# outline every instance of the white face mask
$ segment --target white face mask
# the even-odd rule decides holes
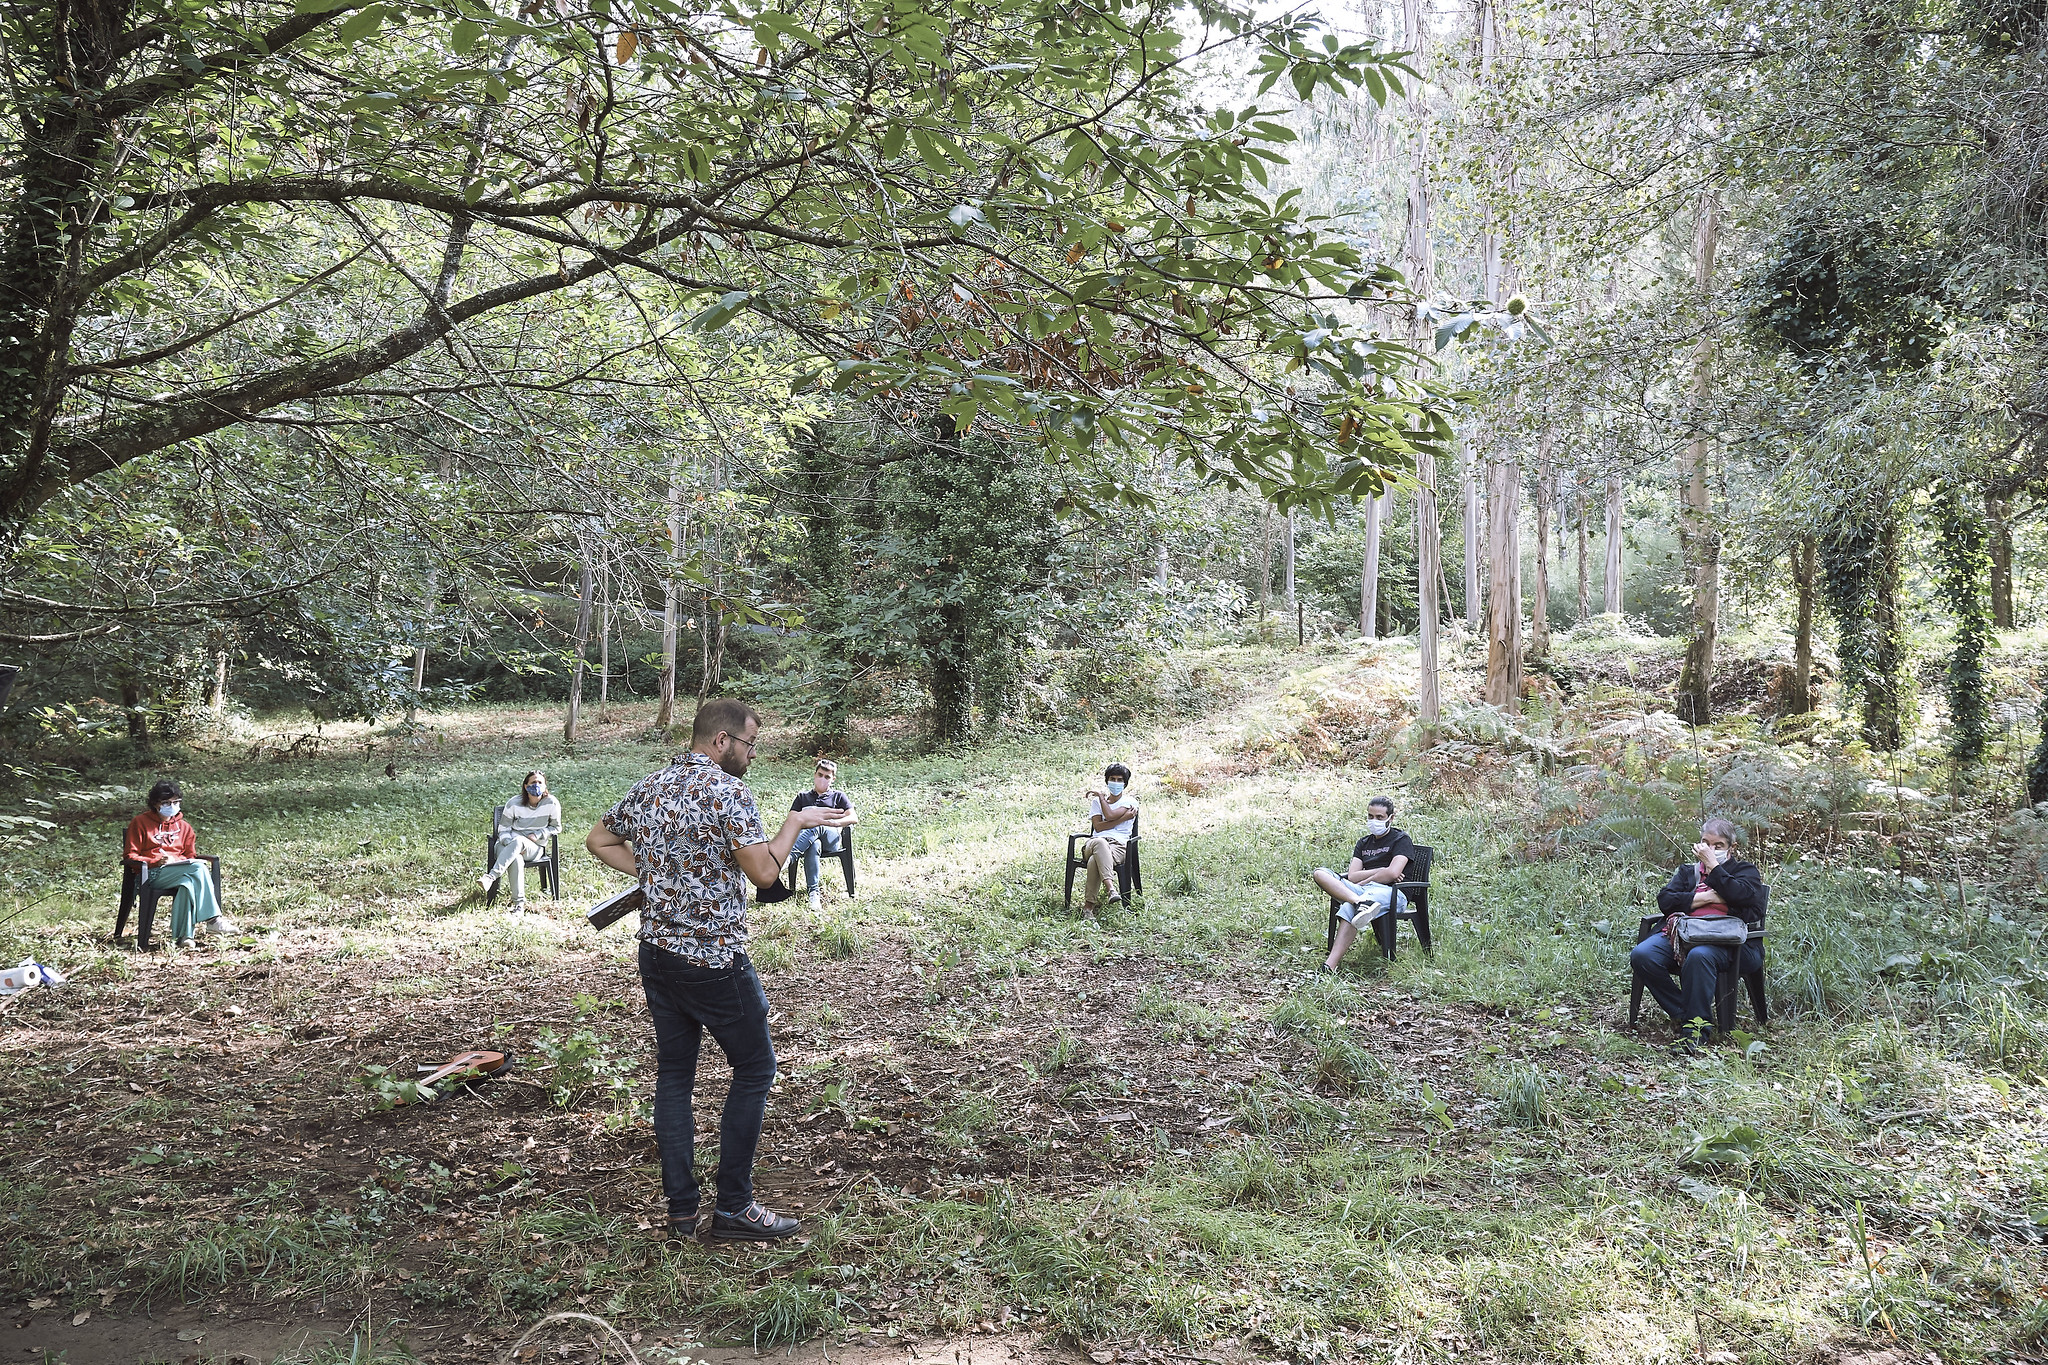
[[[1121,781],[1112,780],[1105,783],[1106,793],[1113,798],[1119,796],[1124,792],[1126,784]]]
[[[1709,848],[1709,865],[1714,866],[1719,866],[1725,863],[1731,855],[1730,850]]]
[[[180,803],[173,802],[164,804],[158,807],[158,812],[161,818],[168,820],[176,817],[180,813],[181,807]]]
[[[1369,819],[1366,828],[1368,833],[1375,836],[1385,835],[1390,827],[1390,821],[1383,819]]]

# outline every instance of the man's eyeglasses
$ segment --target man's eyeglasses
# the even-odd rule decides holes
[[[739,737],[728,732],[724,732],[733,743],[745,746],[748,750],[750,759],[755,756],[758,740],[750,741]]]

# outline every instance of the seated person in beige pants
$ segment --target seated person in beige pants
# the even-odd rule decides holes
[[[1111,763],[1104,771],[1103,783],[1086,791],[1091,835],[1085,844],[1086,870],[1084,909],[1095,914],[1106,888],[1111,906],[1121,906],[1116,871],[1126,857],[1126,842],[1134,832],[1139,804],[1129,789],[1131,771],[1121,763]]]

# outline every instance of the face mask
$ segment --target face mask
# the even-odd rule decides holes
[[[181,807],[180,803],[173,802],[164,804],[158,807],[158,812],[161,818],[168,820],[176,817],[180,813]]]
[[[527,795],[537,798],[543,795],[544,789],[540,784],[529,784],[525,789]]]
[[[1112,797],[1120,796],[1125,791],[1125,783],[1118,781],[1107,781],[1106,786],[1106,792]]]
[[[1710,863],[1714,866],[1719,866],[1725,863],[1730,856],[1730,851],[1725,849],[1710,849]]]
[[[1375,836],[1383,835],[1388,831],[1389,821],[1382,819],[1372,819],[1367,822],[1367,832]]]

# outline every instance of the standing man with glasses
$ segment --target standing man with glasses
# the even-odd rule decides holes
[[[751,708],[733,699],[713,699],[698,707],[689,750],[661,771],[642,780],[590,831],[585,846],[600,862],[638,877],[646,902],[639,921],[639,966],[656,1037],[658,1068],[654,1113],[671,1237],[690,1236],[697,1228],[702,1197],[694,1166],[693,1089],[702,1037],[707,1031],[719,1045],[734,1073],[721,1121],[716,1201],[707,1234],[718,1240],[768,1241],[798,1232],[798,1220],[774,1214],[753,1199],[752,1170],[776,1067],[764,990],[747,955],[746,884],[772,886],[800,831],[843,826],[848,813],[819,805],[791,812],[771,841],[743,778],[755,754],[760,716]]]

